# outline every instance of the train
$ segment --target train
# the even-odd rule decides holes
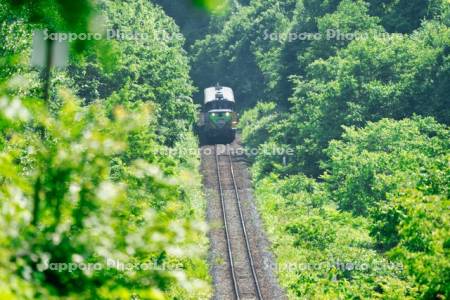
[[[202,109],[200,113],[198,126],[200,137],[202,144],[230,144],[235,140],[237,125],[237,114],[235,111],[235,99],[233,90],[229,87],[221,86],[218,84],[215,86],[204,89],[204,99]]]

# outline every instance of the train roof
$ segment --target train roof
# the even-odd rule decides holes
[[[235,102],[234,94],[232,89],[229,87],[215,86],[217,87],[210,87],[205,89],[204,92],[204,102],[205,104],[209,102],[217,100],[221,98],[228,101]]]
[[[211,109],[213,110],[209,110],[208,113],[221,112],[233,112],[233,110],[229,109]]]

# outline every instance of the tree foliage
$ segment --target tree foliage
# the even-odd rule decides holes
[[[0,285],[0,299],[207,299],[210,294],[209,279],[205,257],[207,246],[198,163],[199,158],[190,151],[188,158],[178,155],[181,149],[196,147],[197,141],[189,131],[195,119],[195,107],[191,99],[193,89],[189,76],[188,60],[182,48],[183,39],[161,39],[153,35],[163,32],[171,36],[179,33],[177,26],[161,9],[146,1],[122,3],[116,1],[84,2],[74,6],[66,1],[23,1],[0,4],[2,70],[0,74]],[[80,49],[75,42],[68,70],[52,70],[49,104],[42,101],[42,83],[38,72],[28,66],[33,29],[47,28],[53,32],[88,32],[89,26],[95,20],[125,32],[144,30],[155,39],[134,41],[104,40],[83,43]]]

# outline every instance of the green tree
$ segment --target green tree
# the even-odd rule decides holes
[[[375,121],[385,117],[401,119],[415,114],[436,117],[439,122],[449,123],[449,108],[448,87],[445,83],[450,69],[447,61],[448,27],[434,23],[429,23],[420,31],[409,37],[371,38],[352,42],[348,47],[339,51],[337,55],[326,60],[317,60],[309,66],[306,78],[294,78],[295,91],[290,101],[293,105],[288,124],[292,129],[287,131],[289,144],[297,148],[297,162],[300,171],[313,175],[318,175],[320,171],[318,162],[324,158],[323,150],[331,139],[338,138],[342,130],[341,126],[363,126],[366,121]]]
[[[439,15],[439,13],[445,5],[445,1],[439,0],[416,1],[394,0],[370,0],[366,1],[370,4],[370,13],[381,18],[383,27],[389,32],[411,33],[411,32],[419,27],[424,19],[431,19]]]
[[[438,165],[448,153],[450,132],[446,126],[438,124],[431,118],[415,118],[396,121],[384,119],[376,123],[370,123],[362,129],[346,128],[341,140],[332,141],[325,152],[329,158],[323,165],[326,170],[324,177],[329,187],[332,196],[342,209],[351,211],[356,214],[366,214],[380,202],[386,201],[388,195],[402,187],[406,183],[415,187],[420,172],[425,172],[433,164]],[[386,233],[380,234],[380,238],[390,238]]]

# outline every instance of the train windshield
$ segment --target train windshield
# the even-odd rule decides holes
[[[233,110],[234,102],[223,100],[221,101],[213,101],[206,103],[205,108],[206,106],[206,110],[219,109],[228,109]]]

